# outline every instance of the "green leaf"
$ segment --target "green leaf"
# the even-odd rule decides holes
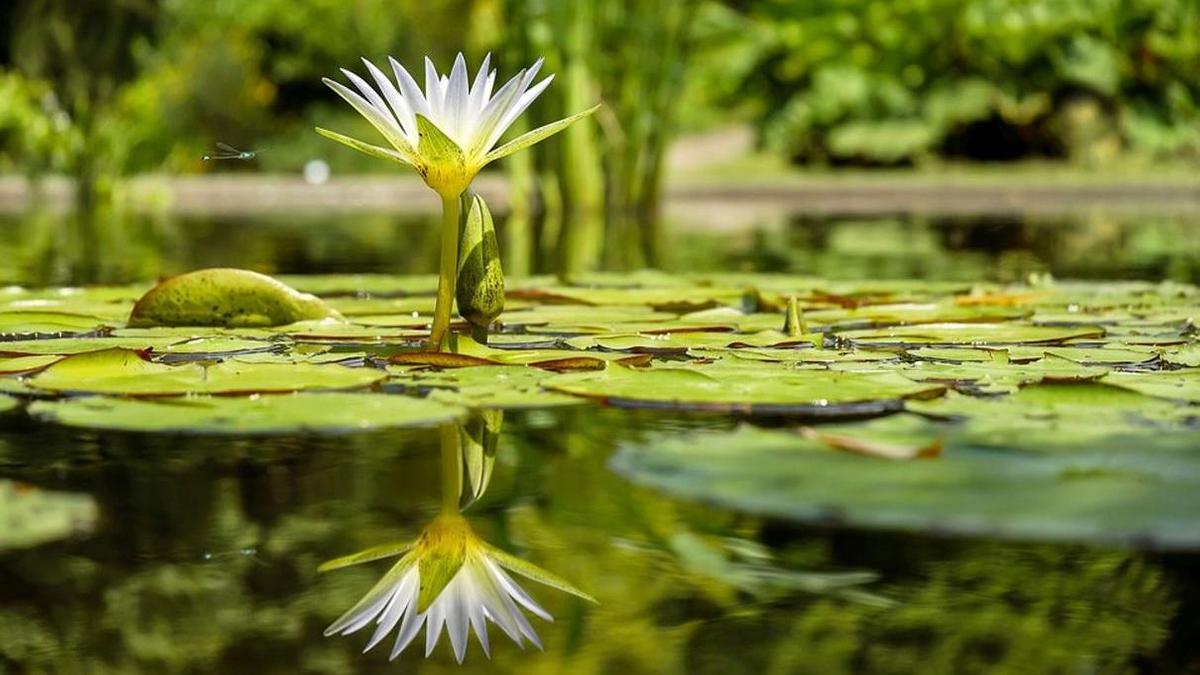
[[[426,426],[454,420],[463,412],[459,407],[433,400],[394,395],[363,393],[302,393],[294,395],[268,395],[245,398],[194,396],[160,399],[131,399],[95,397],[33,402],[28,412],[36,418],[75,427],[158,433],[227,434],[338,433],[397,427]]]
[[[69,356],[28,379],[28,384],[38,390],[65,393],[87,393],[132,396],[171,396],[202,393],[219,394],[281,393],[313,389],[351,389],[365,387],[386,378],[386,373],[374,369],[300,363],[246,363],[231,359],[212,365],[190,362],[171,365],[151,361],[142,353],[124,349],[113,349]]]
[[[318,572],[326,572],[351,566],[374,561],[407,553],[416,545],[415,540],[401,542],[395,542],[372,547],[349,555],[333,559],[321,564],[317,569]]]
[[[427,553],[421,556],[418,562],[420,581],[417,612],[425,612],[441,593],[462,567],[465,560],[465,549],[461,546],[439,547],[435,553]]]
[[[599,604],[595,598],[561,578],[529,562],[519,558],[491,545],[486,545],[487,554],[497,563],[504,568],[535,581],[583,599],[593,603]]]
[[[565,129],[575,122],[593,113],[600,108],[600,103],[588,109],[530,131],[495,149],[488,153],[485,158],[485,163],[493,162],[539,142]]]
[[[370,156],[406,165],[412,166],[413,162],[410,157],[394,150],[373,145],[323,128],[318,127],[314,129],[318,134]]]
[[[418,152],[420,157],[424,163],[440,165],[445,164],[461,165],[464,161],[464,155],[462,149],[437,126],[434,122],[424,115],[418,114],[416,116],[419,137]]]

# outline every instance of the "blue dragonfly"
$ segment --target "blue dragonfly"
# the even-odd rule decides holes
[[[203,161],[220,160],[239,160],[246,161],[254,159],[258,155],[258,151],[245,151],[239,150],[223,142],[215,142],[216,151],[203,156]]]

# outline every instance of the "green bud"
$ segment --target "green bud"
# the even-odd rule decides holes
[[[463,480],[459,503],[460,509],[465,509],[481,497],[486,490],[491,478],[503,416],[503,410],[489,410],[485,409],[475,414],[464,424],[460,427],[463,470]]]
[[[788,301],[787,308],[787,312],[784,327],[784,333],[791,337],[799,336],[808,333],[803,311],[800,307],[796,296],[791,296]]]
[[[472,326],[472,336],[478,342],[486,345],[489,325],[503,311],[505,290],[498,245],[491,213],[483,199],[477,194],[467,192],[462,195],[463,218],[460,225],[460,246],[456,290],[456,299],[459,314]]]

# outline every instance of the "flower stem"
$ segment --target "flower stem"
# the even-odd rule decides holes
[[[442,463],[441,471],[442,485],[442,512],[447,513],[457,513],[462,489],[462,463],[460,453],[460,436],[457,423],[442,424],[439,431]]]
[[[454,301],[458,262],[459,226],[461,203],[460,195],[450,196],[442,195],[442,217],[439,280],[435,310],[428,348],[432,351],[441,351],[449,328],[451,309]]]

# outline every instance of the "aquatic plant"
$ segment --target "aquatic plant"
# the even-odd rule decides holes
[[[350,70],[341,70],[359,92],[326,77],[323,81],[375,127],[391,145],[391,149],[373,145],[318,127],[319,134],[370,155],[411,166],[442,199],[441,245],[437,302],[430,337],[431,348],[440,349],[448,330],[451,305],[454,299],[459,257],[458,245],[462,224],[462,202],[475,175],[488,164],[549,137],[598,109],[598,105],[535,129],[497,147],[498,142],[508,128],[551,83],[553,74],[534,84],[542,63],[540,59],[494,92],[496,71],[490,69],[490,55],[486,56],[473,82],[469,78],[465,59],[460,52],[448,76],[439,75],[431,59],[425,58],[425,91],[396,59],[389,59],[396,79],[395,83],[370,61],[362,59],[378,89]],[[478,278],[494,281],[498,275],[488,274]]]

